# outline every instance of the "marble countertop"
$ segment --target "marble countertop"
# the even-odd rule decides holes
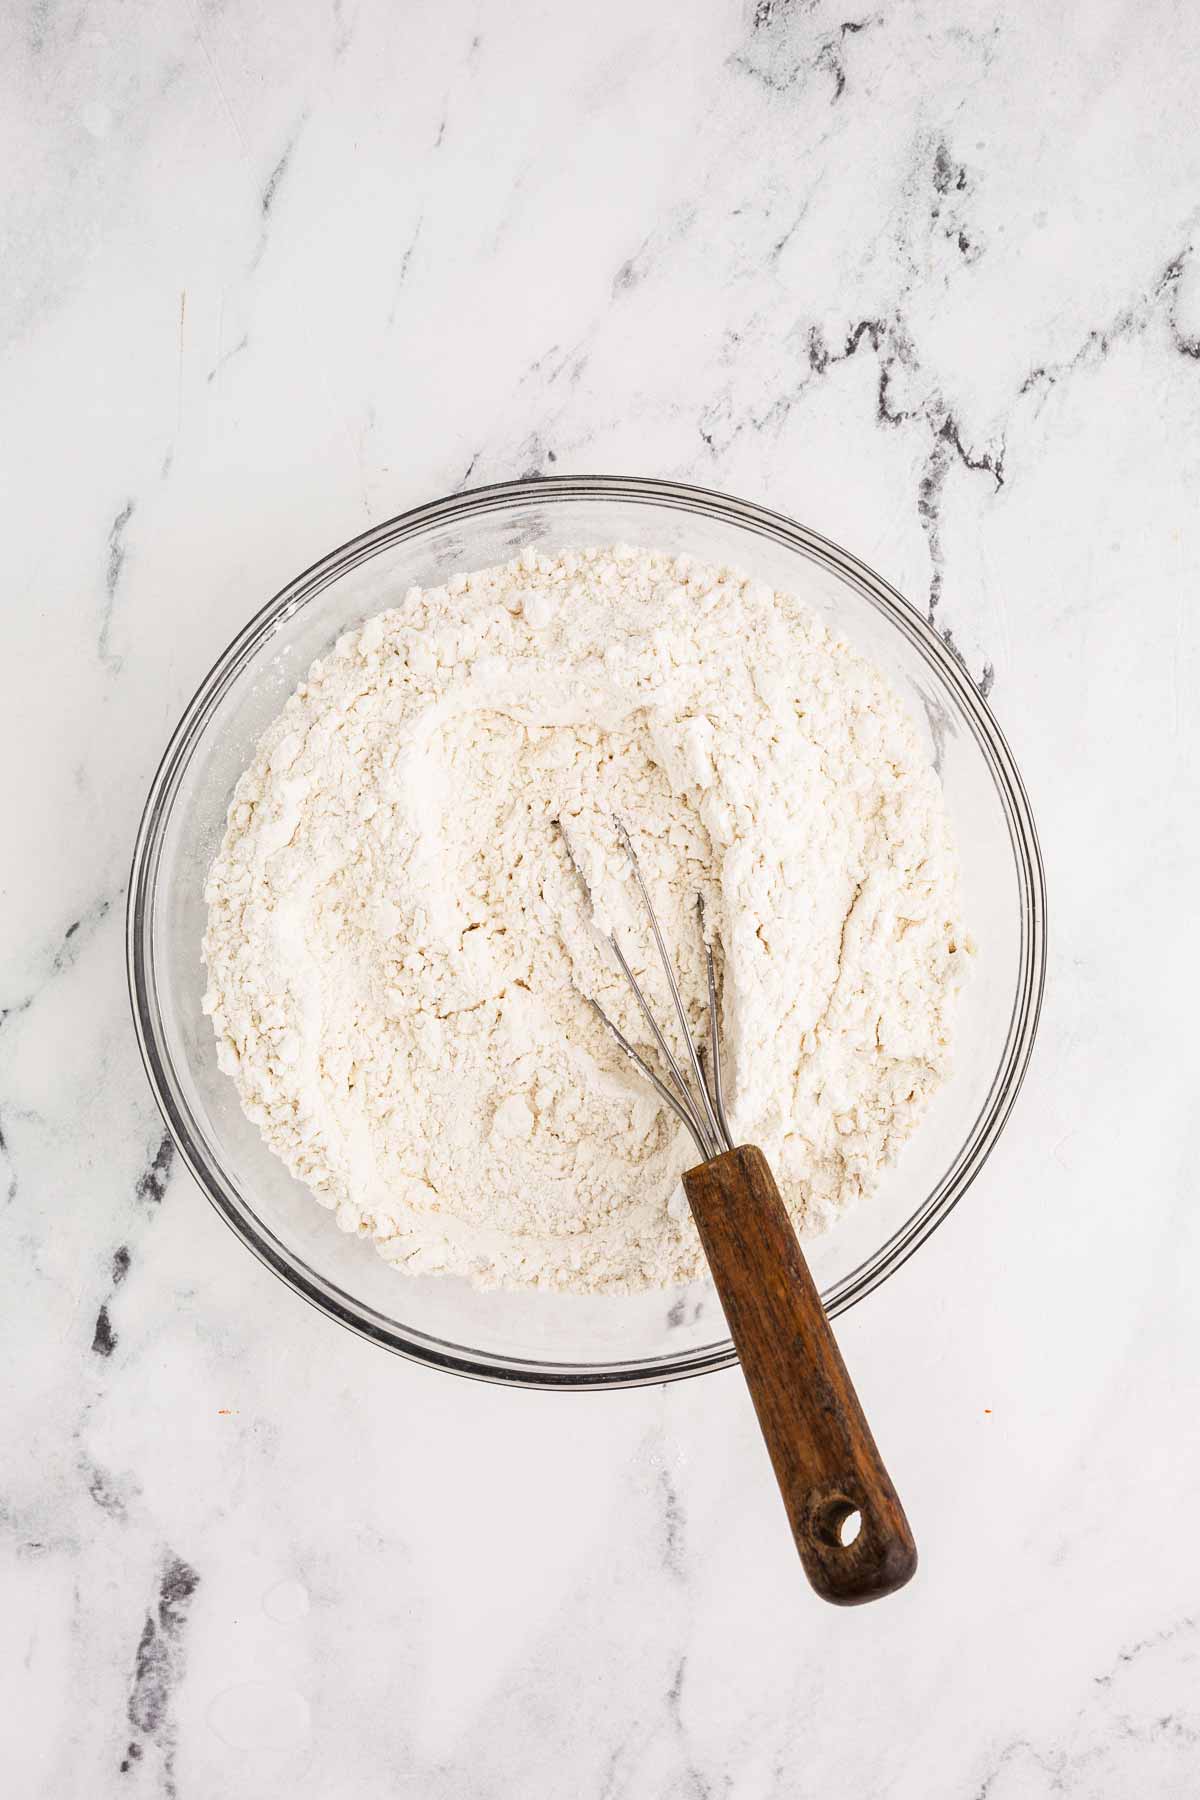
[[[11,1796],[399,1800],[1025,1800],[1200,1792],[1200,1577],[1187,1520],[1200,1504],[1194,1026],[1200,519],[1200,145],[1193,112],[1200,28],[1183,5],[894,4],[841,11],[825,0],[581,9],[548,3],[17,0],[0,23],[4,180],[0,379],[7,554],[0,1027],[0,1194],[5,1196],[0,1759]],[[1001,1145],[955,1217],[838,1331],[923,1545],[918,1581],[881,1606],[835,1613],[805,1589],[737,1372],[665,1388],[576,1397],[493,1390],[403,1364],[332,1326],[272,1279],[223,1226],[173,1159],[138,1060],[125,997],[122,920],[131,843],[155,761],[198,678],[253,609],[319,553],[412,504],[470,484],[558,470],[668,474],[765,500],[859,552],[950,635],[1015,746],[1041,828],[1052,902],[1048,998],[1030,1079]]]

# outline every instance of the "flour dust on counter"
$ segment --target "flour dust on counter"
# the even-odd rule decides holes
[[[613,817],[627,823],[668,941],[677,947],[685,1007],[699,1029],[706,1000],[696,898],[716,949],[733,1128],[768,1152],[799,1230],[815,1235],[875,1187],[948,1069],[956,996],[971,948],[961,920],[958,866],[940,786],[907,715],[880,674],[828,630],[802,599],[685,557],[630,548],[544,553],[528,547],[515,561],[416,590],[344,637],[311,670],[262,739],[231,800],[225,837],[206,882],[208,994],[219,1059],[267,1143],[346,1230],[369,1236],[397,1269],[463,1275],[477,1284],[620,1293],[696,1279],[704,1262],[678,1179],[694,1157],[681,1125],[642,1087],[586,1001],[592,996],[636,1044],[647,1032],[605,941],[614,928],[661,1017],[669,1008]]]

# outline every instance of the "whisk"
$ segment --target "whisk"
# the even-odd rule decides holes
[[[725,1109],[713,951],[703,929],[703,903],[696,903],[707,976],[708,1057],[696,1045],[678,983],[630,834],[620,817],[613,824],[629,863],[666,978],[684,1055],[676,1057],[613,930],[607,939],[664,1063],[665,1080],[590,995],[589,1003],[630,1062],[688,1129],[702,1161],[681,1178],[769,1453],[801,1561],[814,1591],[834,1604],[856,1605],[898,1590],[913,1576],[918,1558],[908,1522],[875,1444],[768,1163],[758,1147],[735,1145]],[[569,861],[591,903],[591,891],[561,822],[556,820]]]

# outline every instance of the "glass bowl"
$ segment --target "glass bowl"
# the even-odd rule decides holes
[[[959,839],[968,925],[978,945],[975,970],[960,1007],[955,1071],[877,1193],[805,1249],[828,1312],[840,1314],[894,1273],[947,1215],[980,1170],[1008,1117],[1031,1054],[1043,986],[1045,939],[1044,876],[1028,800],[1005,740],[960,663],[916,610],[857,558],[783,516],[717,493],[655,480],[614,477],[562,477],[482,488],[421,507],[362,534],[302,574],[259,612],[222,655],[188,706],[153,781],[134,851],[127,924],[129,983],[140,1047],[160,1108],[182,1157],[219,1212],[262,1261],[317,1308],[378,1345],[438,1368],[526,1386],[596,1388],[659,1382],[723,1368],[736,1359],[711,1285],[621,1297],[476,1290],[457,1278],[404,1276],[386,1264],[370,1243],[346,1236],[264,1145],[217,1062],[211,1021],[201,1012],[204,877],[223,833],[229,796],[258,739],[314,660],[349,626],[389,604],[407,588],[509,559],[531,540],[548,549],[626,542],[732,565],[781,589],[797,591],[890,679],[926,737]]]

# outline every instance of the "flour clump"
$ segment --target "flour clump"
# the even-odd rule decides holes
[[[697,1279],[704,1261],[678,1182],[696,1154],[683,1128],[630,1069],[583,997],[592,995],[636,1043],[648,1036],[602,934],[615,926],[662,1019],[670,1009],[612,818],[627,822],[698,1028],[706,1003],[694,899],[700,894],[718,958],[729,1111],[738,1139],[763,1146],[802,1234],[818,1233],[878,1183],[948,1069],[956,993],[970,949],[961,921],[958,867],[939,783],[908,717],[885,681],[797,598],[681,556],[625,548],[543,554],[529,547],[514,562],[420,589],[343,637],[311,670],[262,739],[232,798],[224,839],[207,879],[206,997],[220,1060],[267,1143],[346,1230],[369,1236],[398,1268],[465,1276],[478,1284],[621,1292]],[[566,853],[563,830],[593,893],[593,911]]]

